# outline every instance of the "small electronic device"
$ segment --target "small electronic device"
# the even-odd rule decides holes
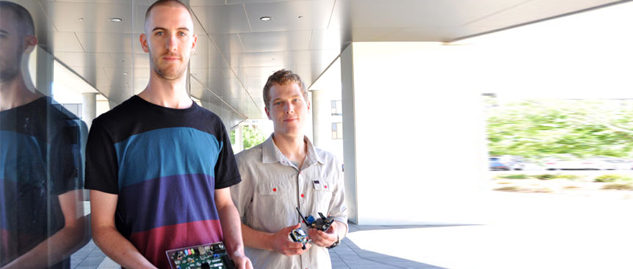
[[[232,260],[230,259],[222,242],[217,242],[219,243],[206,244],[170,250],[166,251],[166,254],[170,264],[171,269],[208,269],[212,268],[217,269],[235,269],[236,267]]]
[[[290,234],[289,235],[290,239],[295,242],[301,243],[303,244],[302,249],[306,249],[306,244],[310,242],[309,241],[306,234],[301,228],[297,228],[297,229],[292,230]]]
[[[328,230],[332,223],[333,223],[334,219],[332,216],[326,217],[320,212],[318,212],[320,218],[316,219],[311,215],[308,216],[308,218],[305,218],[300,211],[298,207],[296,207],[297,210],[300,216],[309,228],[314,228],[318,230],[324,231],[324,232]]]

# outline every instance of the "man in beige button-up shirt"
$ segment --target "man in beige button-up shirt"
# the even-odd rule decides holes
[[[264,90],[265,111],[274,124],[274,133],[263,143],[237,155],[238,167],[243,181],[231,188],[232,197],[242,219],[242,230],[246,254],[251,260],[255,268],[332,268],[328,248],[336,246],[347,233],[347,208],[345,204],[342,167],[334,155],[314,147],[302,130],[309,116],[310,103],[307,99],[307,91],[299,76],[287,70],[280,70],[270,76]],[[302,225],[296,207],[306,216],[311,215],[318,217],[318,212],[335,217],[335,221],[327,231],[323,232]],[[300,227],[306,231],[311,242],[303,249],[301,244],[289,240],[289,232]]]

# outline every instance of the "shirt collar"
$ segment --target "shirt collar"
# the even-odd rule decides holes
[[[277,162],[282,163],[287,159],[281,152],[275,144],[273,140],[273,133],[262,145],[263,150],[262,155],[262,163],[275,163]],[[308,167],[316,163],[320,163],[323,164],[323,162],[316,152],[316,150],[312,143],[307,136],[304,136],[304,140],[307,144],[307,154],[306,159],[304,162],[304,167]]]

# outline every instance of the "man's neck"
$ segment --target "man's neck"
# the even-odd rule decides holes
[[[18,75],[15,79],[5,82],[0,82],[0,111],[8,110],[17,107],[27,104],[34,101],[39,98],[45,96],[37,91],[31,92],[23,81],[22,75]]]
[[[273,140],[275,144],[279,149],[284,156],[290,161],[299,164],[298,167],[300,168],[306,156],[307,150],[307,145],[304,140],[304,136],[302,135],[293,136],[283,135],[275,133],[273,136]]]
[[[151,103],[168,108],[181,109],[185,109],[192,106],[193,102],[186,91],[186,81],[185,77],[178,80],[166,80],[158,77],[154,74],[151,74],[150,81],[147,86],[138,96]]]

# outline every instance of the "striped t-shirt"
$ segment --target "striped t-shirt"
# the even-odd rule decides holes
[[[214,199],[215,190],[228,187],[241,181],[226,129],[218,116],[194,103],[188,109],[172,109],[152,104],[137,96],[133,97],[94,120],[90,131],[86,153],[86,188],[119,195],[115,216],[116,227],[147,259],[159,268],[169,268],[165,250],[221,241],[223,237],[219,218]]]

